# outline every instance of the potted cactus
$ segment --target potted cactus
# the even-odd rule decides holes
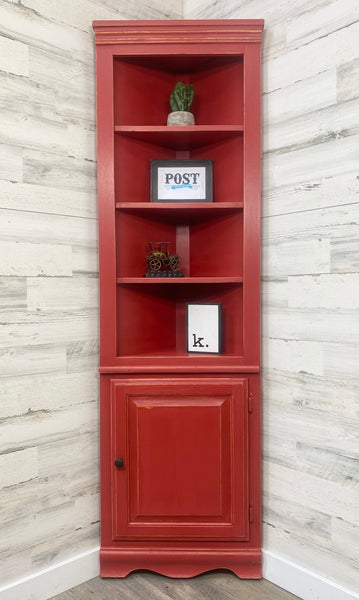
[[[194,97],[194,86],[190,84],[185,85],[181,82],[177,82],[170,96],[170,104],[172,111],[168,116],[167,125],[178,125],[183,126],[190,125],[194,125],[195,123],[194,115],[189,111]]]

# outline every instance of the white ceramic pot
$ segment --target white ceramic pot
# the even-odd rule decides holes
[[[194,116],[191,112],[185,111],[177,111],[169,113],[167,121],[167,126],[188,126],[195,125],[195,121]]]

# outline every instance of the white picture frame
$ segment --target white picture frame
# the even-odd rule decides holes
[[[192,353],[201,353],[220,354],[222,351],[222,307],[221,303],[186,303],[187,329],[187,352]]]

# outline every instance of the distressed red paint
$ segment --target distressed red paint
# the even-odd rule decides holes
[[[139,21],[95,22],[97,69],[99,245],[100,265],[101,476],[101,576],[121,577],[136,569],[150,569],[171,577],[189,577],[210,569],[227,568],[246,578],[261,577],[260,498],[260,62],[263,20],[208,21]],[[150,163],[151,159],[211,159],[213,163],[213,203],[150,203]],[[221,302],[223,310],[223,353],[217,356],[186,353],[186,302]],[[171,252],[180,254],[184,275],[182,279],[144,279],[147,242],[153,240],[170,241]],[[178,80],[195,85],[196,93],[192,108],[197,123],[192,127],[166,127],[170,93]]]

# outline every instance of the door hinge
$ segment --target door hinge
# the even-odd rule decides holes
[[[254,520],[253,507],[251,506],[249,506],[249,522],[253,522]]]
[[[252,393],[249,393],[248,398],[248,412],[251,413],[252,413],[253,407],[253,398]]]

